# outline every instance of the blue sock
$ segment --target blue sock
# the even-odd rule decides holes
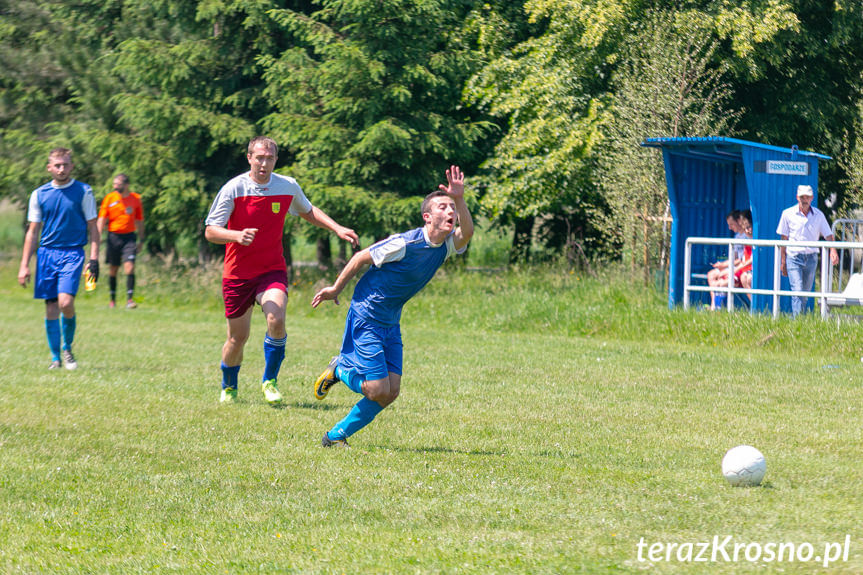
[[[349,437],[370,423],[383,408],[380,404],[367,398],[363,397],[351,410],[346,417],[335,425],[328,433],[329,439],[335,441]]]
[[[222,389],[229,388],[237,389],[238,385],[238,373],[240,369],[240,365],[227,367],[224,363],[221,363],[221,367],[223,376],[222,381]]]
[[[62,330],[63,342],[63,350],[70,350],[74,340],[76,325],[76,316],[67,319],[65,316],[61,315],[60,322]]]
[[[263,347],[265,362],[265,367],[262,381],[273,380],[277,379],[281,365],[285,356],[285,352],[286,336],[280,339],[276,339],[266,334],[264,341]]]
[[[348,368],[338,365],[335,370],[336,377],[343,382],[353,391],[360,394],[362,393],[361,387],[363,380],[354,368]]]
[[[45,326],[48,343],[52,356],[52,361],[60,361],[61,341],[60,319],[55,319],[51,320],[47,319],[45,321]]]

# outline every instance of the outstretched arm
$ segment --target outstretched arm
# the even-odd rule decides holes
[[[338,305],[338,296],[343,290],[347,284],[363,267],[372,263],[372,258],[370,254],[369,247],[354,254],[342,270],[333,285],[319,290],[313,297],[311,304],[314,309],[323,301],[332,300]]]
[[[357,247],[359,244],[359,238],[353,229],[347,228],[338,224],[324,212],[317,207],[313,206],[309,212],[299,215],[306,221],[316,226],[332,231],[340,238],[351,243],[352,246]]]
[[[458,250],[462,250],[469,242],[474,232],[474,224],[470,213],[464,198],[464,175],[458,166],[453,165],[446,172],[448,185],[440,184],[439,189],[443,191],[453,199],[458,216],[459,226],[454,233],[454,247]]]

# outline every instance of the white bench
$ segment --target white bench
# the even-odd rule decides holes
[[[859,306],[863,304],[863,273],[855,273],[851,275],[847,284],[841,295],[826,298],[826,302],[829,307],[841,307],[855,305]]]

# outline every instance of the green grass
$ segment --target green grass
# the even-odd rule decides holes
[[[860,572],[863,568],[860,517],[863,512],[863,421],[859,327],[805,319],[795,322],[741,314],[667,311],[662,295],[630,285],[613,274],[598,279],[531,269],[500,274],[445,270],[404,311],[405,366],[401,398],[354,438],[351,451],[319,449],[319,438],[358,398],[341,385],[323,403],[313,400],[310,384],[339,346],[347,302],[314,310],[307,305],[322,274],[305,270],[296,279],[289,307],[289,350],[279,383],[287,402],[283,410],[267,407],[260,392],[262,317],[256,316],[241,376],[239,405],[218,406],[218,358],[224,335],[216,270],[176,272],[141,266],[139,310],[107,310],[105,286],[79,297],[78,372],[48,372],[41,303],[15,284],[15,265],[0,266],[0,319],[5,341],[0,349],[0,573],[633,573]],[[638,562],[638,541],[692,543],[732,534],[735,542],[809,542],[820,552],[824,543],[842,541],[851,535],[850,557],[825,569],[813,562],[723,563]],[[729,488],[718,471],[726,449],[744,442],[757,446],[768,457],[766,483],[754,489]]]

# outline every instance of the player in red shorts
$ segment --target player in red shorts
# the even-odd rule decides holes
[[[301,217],[312,224],[331,231],[354,246],[358,245],[358,236],[353,230],[340,225],[310,203],[294,179],[273,173],[278,153],[277,143],[271,138],[259,136],[248,142],[247,159],[251,169],[227,182],[218,193],[207,217],[205,235],[208,241],[226,245],[223,275],[223,293],[227,323],[227,338],[221,354],[222,384],[221,403],[235,402],[237,395],[238,374],[242,361],[244,347],[250,332],[252,311],[255,303],[259,304],[266,317],[267,331],[264,341],[265,367],[262,382],[262,390],[267,401],[275,405],[282,401],[276,382],[285,353],[285,312],[287,301],[287,270],[282,248],[282,237],[287,213]]]

